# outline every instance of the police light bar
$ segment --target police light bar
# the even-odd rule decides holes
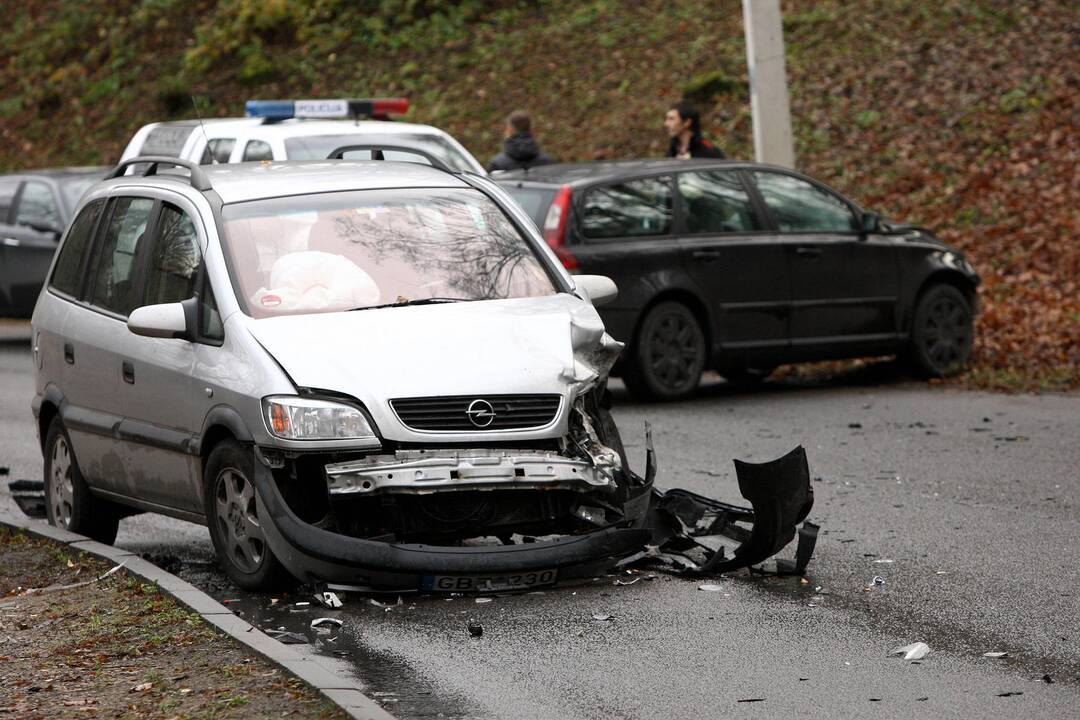
[[[408,98],[376,98],[370,99],[285,100],[250,100],[246,102],[245,110],[248,117],[262,118],[268,121],[276,121],[294,118],[352,118],[363,117],[384,118],[394,114],[403,114],[408,111],[409,103]]]

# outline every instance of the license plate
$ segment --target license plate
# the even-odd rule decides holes
[[[439,592],[490,592],[523,589],[556,583],[557,573],[555,569],[500,575],[466,576],[432,575],[424,576],[421,589]]]

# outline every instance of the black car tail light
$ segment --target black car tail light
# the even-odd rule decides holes
[[[563,185],[558,190],[548,210],[543,227],[544,239],[553,250],[567,270],[576,270],[578,266],[577,258],[566,248],[566,229],[571,206],[571,188],[567,185]]]

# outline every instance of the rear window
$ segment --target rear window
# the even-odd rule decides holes
[[[379,133],[352,133],[344,134],[293,137],[285,140],[286,160],[312,160],[325,159],[336,149],[349,145],[378,144],[394,145],[398,143],[405,145],[416,145],[444,163],[453,170],[464,172],[474,171],[474,167],[462,153],[442,137],[434,134],[405,134],[399,135]],[[420,157],[411,153],[385,152],[385,160],[416,162]],[[371,159],[371,153],[366,150],[346,154],[345,159]]]
[[[490,198],[475,190],[420,190],[355,191],[294,196],[225,205],[223,215],[230,274],[249,315],[259,318],[282,314],[332,312],[427,298],[479,300],[555,295],[554,283],[531,246]]]
[[[543,227],[550,207],[556,193],[554,188],[549,189],[532,187],[520,187],[509,183],[501,185],[522,207],[539,229]]]
[[[59,253],[55,266],[51,284],[54,289],[78,298],[86,271],[84,264],[85,251],[105,205],[105,200],[96,200],[85,207],[74,220]]]

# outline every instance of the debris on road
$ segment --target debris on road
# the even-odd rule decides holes
[[[916,642],[908,645],[895,648],[888,654],[893,655],[901,655],[903,660],[910,661],[915,661],[923,659],[930,651],[929,646],[923,642]]]
[[[698,586],[698,591],[713,592],[720,592],[724,589],[723,586],[715,584],[705,584]]]
[[[309,644],[309,640],[303,635],[294,632],[279,630],[266,630],[266,633],[279,642],[286,644]]]
[[[613,616],[608,614],[595,614],[591,616],[593,621],[600,622],[610,622],[613,618]]]
[[[1055,682],[1052,677],[1048,674],[1044,674],[1041,679],[1044,683],[1048,684],[1052,684]]]
[[[468,631],[472,637],[476,637],[478,638],[482,636],[484,631],[483,626],[479,623],[471,621],[467,625]]]
[[[477,597],[474,601],[478,604],[488,603],[493,601],[493,598],[487,597]]]
[[[311,621],[310,626],[311,628],[334,627],[342,627],[342,621],[334,618],[322,617]]]
[[[1004,697],[1019,696],[1025,694],[1021,691],[1007,691],[996,694],[999,697]]]
[[[47,514],[43,481],[21,479],[8,483],[9,490],[13,499],[19,507],[27,516],[37,519],[45,518]],[[4,476],[7,472],[0,472]],[[8,468],[0,468],[5,471]]]
[[[1008,652],[998,651],[993,652],[987,652],[983,654],[983,657],[995,659],[1003,658],[1008,656]]]
[[[613,585],[618,586],[629,586],[634,584],[641,580],[641,575],[628,580],[616,579],[613,583]]]
[[[886,580],[881,576],[874,576],[868,584],[863,588],[863,592],[872,592],[875,588],[884,586]]]
[[[315,600],[325,607],[333,609],[337,609],[343,607],[343,602],[337,593],[330,591],[325,591],[314,595]]]

